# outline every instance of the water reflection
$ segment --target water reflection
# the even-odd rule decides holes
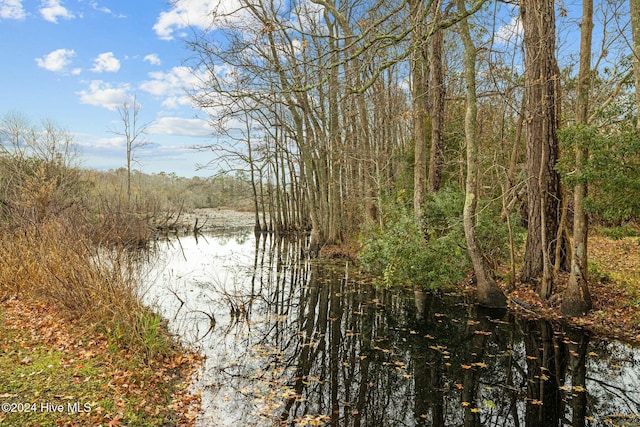
[[[555,426],[640,425],[639,351],[619,343],[596,340],[577,330],[565,330],[552,323],[514,319],[506,313],[482,311],[458,297],[439,297],[421,292],[390,291],[358,283],[358,273],[346,262],[321,263],[306,261],[297,242],[269,237],[255,238],[249,231],[239,234],[160,242],[147,297],[162,309],[172,328],[187,341],[200,347],[208,357],[197,387],[201,388],[204,413],[200,425],[231,426],[313,425],[350,426]]]

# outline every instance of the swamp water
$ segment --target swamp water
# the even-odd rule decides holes
[[[424,293],[384,289],[358,283],[358,271],[344,262],[321,263],[304,259],[299,244],[266,236],[255,237],[250,227],[158,242],[148,273],[146,299],[168,319],[171,330],[207,357],[195,387],[201,391],[203,412],[199,426],[288,426],[325,425],[387,427],[404,426],[621,426],[640,425],[640,351],[618,342],[593,339],[580,331],[564,329],[548,322],[517,319],[505,312],[485,312],[459,297],[436,297]]]

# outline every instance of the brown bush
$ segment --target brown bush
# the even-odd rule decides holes
[[[58,307],[61,315],[67,318],[80,320],[84,323],[105,332],[115,344],[150,358],[156,353],[171,353],[171,342],[163,332],[161,318],[154,314],[140,302],[135,274],[137,262],[133,253],[121,246],[108,249],[98,249],[83,236],[79,235],[67,224],[53,221],[40,224],[38,228],[7,230],[0,230],[0,298],[11,298],[40,300]]]
[[[13,172],[11,176],[0,176],[0,181],[11,185],[11,189],[5,188],[0,219],[0,299],[11,298],[41,300],[58,308],[61,315],[103,330],[116,345],[145,356],[171,352],[171,341],[163,331],[161,319],[141,303],[137,285],[136,268],[138,248],[145,245],[150,236],[149,215],[132,208],[130,204],[111,203],[93,204],[84,194],[83,189],[88,183],[68,179],[73,173],[61,166],[53,167],[42,161],[18,159],[13,166],[1,170]]]

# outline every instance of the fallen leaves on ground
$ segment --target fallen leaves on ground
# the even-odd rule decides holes
[[[189,379],[200,365],[200,356],[183,352],[174,356],[143,361],[110,343],[106,336],[96,333],[94,328],[84,327],[78,322],[72,323],[57,317],[51,308],[41,303],[17,299],[10,299],[0,303],[0,334],[3,338],[0,347],[0,403],[8,403],[11,410],[0,412],[0,426],[38,426],[42,425],[73,426],[99,425],[108,426],[131,425],[143,426],[172,425],[187,427],[193,426],[199,409],[200,395],[191,393],[188,385]]]
[[[636,236],[615,240],[595,233],[589,237],[589,262],[590,268],[589,289],[593,304],[593,309],[582,318],[567,319],[572,323],[602,336],[618,338],[628,342],[640,342],[640,241]],[[555,295],[547,301],[543,301],[531,286],[520,284],[509,295],[512,301],[511,308],[525,317],[535,317],[557,319],[562,317],[560,310],[561,295],[568,281],[568,274],[560,274],[556,284]]]

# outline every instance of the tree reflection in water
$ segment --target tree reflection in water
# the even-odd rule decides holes
[[[179,257],[174,243],[160,242],[158,263],[148,298],[156,302],[171,321],[171,326],[188,342],[197,343],[208,358],[197,386],[202,389],[203,425],[284,426],[311,425],[352,426],[557,426],[638,425],[640,410],[639,351],[619,343],[596,340],[577,330],[567,330],[550,322],[513,319],[507,312],[483,312],[461,297],[431,295],[420,291],[390,290],[359,283],[357,270],[343,261],[312,261],[303,258],[300,242],[261,236],[254,238],[249,232],[223,239],[212,235],[196,243],[192,238],[182,239]],[[203,337],[210,323],[205,313],[215,314],[217,326]]]

